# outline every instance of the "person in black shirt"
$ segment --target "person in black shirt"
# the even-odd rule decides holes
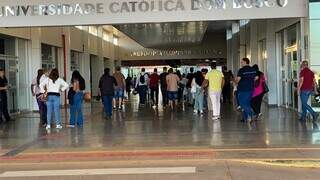
[[[193,105],[194,101],[193,94],[191,92],[191,85],[193,80],[195,76],[194,72],[194,68],[192,66],[190,69],[190,73],[188,73],[186,77],[188,80],[186,86],[188,95],[187,93],[187,102],[190,104],[188,105]]]
[[[164,107],[168,105],[167,90],[166,76],[168,75],[167,68],[168,67],[164,67],[163,69],[163,73],[160,74],[160,86],[162,95],[162,99],[163,105]]]
[[[4,116],[6,121],[7,122],[11,120],[8,110],[7,98],[8,82],[5,76],[5,72],[4,69],[0,69],[0,121],[2,121],[2,116]]]
[[[242,67],[239,71],[236,80],[238,84],[238,93],[239,103],[241,107],[243,110],[243,117],[242,121],[251,123],[250,122],[252,121],[253,112],[251,108],[251,99],[254,88],[254,85],[255,79],[258,79],[256,70],[252,68],[249,64],[250,64],[250,60],[247,58],[243,58],[241,62]]]
[[[128,100],[130,100],[131,91],[132,85],[132,79],[133,79],[129,74],[128,76],[125,81],[126,81],[126,91],[128,96]]]
[[[104,108],[107,118],[111,118],[112,114],[112,104],[115,88],[116,85],[117,87],[117,82],[115,78],[114,77],[110,75],[110,69],[105,67],[104,74],[100,79],[99,82],[99,87],[101,95],[101,96],[103,99]]]
[[[222,68],[226,84],[225,82],[225,84],[222,91],[223,97],[223,102],[226,103],[231,103],[231,86],[232,88],[231,84],[234,77],[233,76],[232,72],[227,70],[227,67],[226,66],[222,66],[224,67]]]

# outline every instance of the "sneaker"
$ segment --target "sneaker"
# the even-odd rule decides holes
[[[75,128],[75,125],[67,125],[67,127],[71,128]]]
[[[120,107],[117,109],[122,110],[122,106],[118,106]]]
[[[200,110],[200,114],[204,114],[204,113],[203,109],[201,112]]]
[[[52,126],[48,125],[46,127],[47,130],[51,129],[51,127]]]
[[[217,121],[219,118],[217,116],[213,116],[212,119],[212,120]]]
[[[316,114],[313,118],[313,122],[316,122],[318,120],[319,114],[317,112]]]
[[[262,116],[262,113],[260,113],[253,118],[254,121],[257,121],[261,120]]]
[[[250,116],[247,120],[247,123],[251,124],[253,121],[253,120]]]
[[[56,125],[56,129],[62,129],[62,126],[60,125]]]
[[[198,112],[198,110],[194,110],[194,114],[197,114]]]
[[[116,110],[117,109],[115,105],[113,108],[113,110]]]

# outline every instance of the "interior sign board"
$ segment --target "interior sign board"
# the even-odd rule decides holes
[[[307,17],[307,10],[305,1],[301,0],[23,0],[0,0],[0,27],[42,26],[80,25],[105,24],[147,23],[152,22],[170,22],[193,21],[232,20],[247,19],[281,18],[302,17]]]

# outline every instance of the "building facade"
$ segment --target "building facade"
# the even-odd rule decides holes
[[[97,82],[105,67],[113,69],[117,65],[121,65],[121,61],[140,60],[181,59],[226,59],[228,67],[236,73],[239,68],[241,58],[246,57],[252,58],[252,63],[258,64],[267,75],[270,92],[266,100],[270,104],[299,110],[300,103],[297,92],[297,83],[299,78],[300,62],[307,59],[310,63],[312,69],[319,75],[320,55],[320,37],[317,32],[319,28],[320,11],[320,0],[258,0],[254,1],[240,0],[192,0],[188,1],[176,0],[156,0],[132,2],[127,0],[114,1],[82,0],[75,2],[70,0],[60,1],[54,0],[47,4],[37,0],[25,2],[4,0],[0,2],[0,56],[0,67],[5,68],[11,87],[9,94],[9,105],[11,112],[16,112],[36,110],[36,105],[30,91],[30,84],[39,68],[50,69],[54,67],[58,68],[62,77],[69,80],[73,70],[79,70],[90,84],[87,88],[94,96],[98,91]],[[223,31],[215,32],[207,45],[193,48],[171,48],[167,50],[144,46],[122,29],[128,26],[146,29],[150,26],[166,27],[166,23],[186,23],[189,28],[190,22],[205,22],[203,23],[193,23],[195,27],[207,28],[210,24],[224,22]],[[169,39],[168,42],[197,42],[196,39],[182,39],[175,40]],[[144,23],[143,27],[136,23]]]

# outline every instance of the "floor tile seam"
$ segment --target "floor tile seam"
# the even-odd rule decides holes
[[[58,152],[46,151],[43,149],[38,149],[38,152],[31,152],[19,153],[22,154],[45,154],[49,153],[56,154],[75,154],[82,153],[84,154],[89,153],[87,154],[96,153],[125,153],[130,152],[128,153],[157,152],[200,152],[198,151],[205,152],[238,152],[249,151],[261,152],[266,152],[293,151],[303,150],[308,151],[320,151],[320,147],[304,148],[305,147],[299,148],[295,147],[289,148],[281,148],[283,147],[277,148],[246,148],[224,149],[204,148],[191,147],[188,149],[182,148],[184,149],[173,147],[169,149],[165,148],[164,149],[160,147],[158,150],[158,148],[154,149],[145,149],[123,150],[118,149],[104,150],[94,150],[90,151],[90,149],[91,148],[78,151],[67,151],[62,149]],[[304,154],[302,153],[298,153],[302,155]],[[72,150],[71,148],[67,150]]]
[[[0,157],[1,160],[0,165],[5,165],[9,163],[12,164],[16,164],[14,163],[21,164],[29,163],[33,164],[44,163],[53,164],[60,163],[58,164],[65,163],[71,163],[86,162],[90,163],[101,162],[108,162],[112,163],[123,162],[133,163],[142,161],[145,162],[149,161],[150,162],[154,162],[161,161],[159,162],[173,161],[178,163],[181,162],[190,161],[194,161],[201,162],[201,161],[214,163],[215,162],[225,161],[244,162],[246,161],[251,162],[257,162],[262,161],[260,162],[271,161],[302,161],[300,162],[307,161],[319,161],[320,163],[320,158],[308,158],[310,159],[302,158],[256,158],[258,159],[250,158],[219,158],[215,159],[209,158],[189,158],[171,159],[173,158],[167,159],[154,159],[150,158],[148,159],[144,158],[138,159],[106,159],[68,159],[68,161],[60,161],[56,160],[52,161],[52,159],[41,159],[43,160],[37,159],[30,160],[8,159],[3,159]]]
[[[178,154],[123,154],[89,154],[91,155],[85,154],[52,154],[30,155],[7,156],[4,156],[0,159],[5,160],[47,160],[69,159],[76,160],[85,159],[89,160],[98,158],[105,159],[133,159],[131,158],[140,159],[146,159],[169,158],[173,158],[180,159],[189,158],[193,159],[206,158],[211,158],[215,160],[222,160],[226,159],[231,160],[270,160],[292,160],[290,161],[297,160],[319,160],[318,156],[313,156],[315,157],[310,156],[307,158],[304,156],[297,157],[297,155],[285,157],[279,157],[279,155],[267,155],[269,156],[258,155],[255,158],[243,156],[242,154],[237,155],[233,155],[228,158],[228,155],[218,154],[213,153],[193,154],[183,154]]]
[[[288,164],[284,163],[279,163],[267,162],[270,161],[278,161],[276,160],[232,160],[233,162],[248,163],[252,164],[273,166],[280,167],[286,167],[303,168],[315,168],[320,169],[320,159],[317,161],[319,161],[318,164],[302,165],[297,164],[300,162],[310,161],[310,159],[299,159],[301,160],[296,160],[297,163],[296,164],[292,163]],[[288,160],[280,159],[283,161],[293,161],[289,159]]]

